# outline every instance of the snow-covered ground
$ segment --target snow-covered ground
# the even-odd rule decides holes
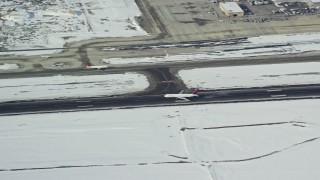
[[[295,101],[263,102],[190,106],[161,107],[105,111],[74,112],[12,116],[2,116],[0,123],[0,179],[57,179],[97,179],[159,179],[240,180],[273,179],[277,180],[288,179],[317,179],[320,175],[320,171],[316,168],[320,167],[319,154],[320,147],[319,100],[297,100]]]
[[[148,35],[145,31],[140,28],[134,19],[142,14],[133,0],[101,0],[97,1],[87,0],[58,0],[54,1],[50,0],[45,0],[40,2],[36,1],[26,1],[19,0],[15,1],[5,1],[0,4],[2,22],[0,26],[0,35],[4,40],[0,42],[0,48],[13,49],[51,48],[61,48],[66,43],[98,37],[124,37]],[[1,54],[27,54],[50,53],[50,51],[31,51],[27,52],[1,52]]]
[[[23,100],[46,99],[62,98],[81,97],[91,97],[116,95],[141,91],[149,87],[148,79],[144,75],[136,73],[126,73],[124,74],[94,75],[84,76],[61,76],[42,77],[26,78],[4,79],[0,79],[0,102],[8,101]]]
[[[13,64],[3,63],[5,64],[0,64],[0,72],[3,71],[11,70],[18,69],[20,68],[18,64]]]
[[[213,89],[239,88],[244,87],[261,87],[283,85],[315,84],[320,84],[320,62],[305,62],[303,63],[275,64],[267,65],[234,66],[226,67],[206,68],[202,68],[187,70],[181,70],[178,74],[185,84],[190,88]]]
[[[243,40],[236,45],[228,45],[222,46],[224,50],[214,50],[213,48],[209,51],[200,52],[196,53],[188,53],[173,55],[168,54],[165,56],[152,57],[132,58],[104,58],[102,61],[109,64],[123,64],[146,63],[176,62],[183,61],[190,61],[209,60],[231,58],[251,57],[256,56],[276,55],[287,54],[294,54],[310,52],[320,52],[320,33],[316,32],[314,33],[291,34],[279,35],[268,35],[255,37],[251,37],[246,40],[247,41]],[[174,49],[175,45],[167,46]]]
[[[208,176],[204,168],[198,166],[193,164],[178,164],[180,165],[172,164],[157,164],[159,165],[147,166],[131,166],[123,168],[121,165],[118,166],[100,167],[80,168],[60,169],[36,171],[22,172],[10,172],[0,173],[0,177],[2,177],[2,180],[18,180],[22,179],[27,180],[57,180],[57,177],[62,180],[86,180],[91,179],[100,180],[104,180],[108,179],[113,180],[149,180],[153,179],[160,180],[201,180],[208,180]]]

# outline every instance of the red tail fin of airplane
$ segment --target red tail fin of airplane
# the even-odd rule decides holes
[[[93,65],[90,63],[86,63],[86,67],[88,68]]]
[[[200,89],[195,89],[193,93],[194,94],[198,94],[199,90]]]

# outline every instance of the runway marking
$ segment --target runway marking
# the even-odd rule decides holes
[[[93,102],[91,100],[79,100],[75,102],[80,103]]]
[[[93,107],[95,105],[85,105],[81,106],[78,106],[78,108],[82,108]]]
[[[271,89],[267,90],[267,92],[275,92],[282,91],[282,89]]]
[[[31,108],[35,108],[39,106],[21,106],[19,107],[14,107],[12,108],[20,109]]]
[[[174,83],[174,81],[173,80],[169,80],[167,81],[161,81],[156,83]]]
[[[280,95],[271,95],[271,97],[286,97],[288,95],[282,94]]]

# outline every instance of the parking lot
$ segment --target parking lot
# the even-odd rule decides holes
[[[196,0],[192,1],[188,0],[164,0],[160,1],[154,0],[147,0],[151,7],[162,23],[171,41],[184,41],[193,40],[216,39],[222,39],[247,36],[254,36],[270,34],[287,33],[297,33],[305,31],[318,31],[320,24],[318,18],[318,12],[306,14],[302,13],[298,16],[293,16],[293,13],[273,13],[281,9],[273,4],[254,6],[250,5],[247,1],[239,1],[238,4],[245,10],[245,17],[226,17],[221,11],[218,4],[208,0]],[[298,12],[303,12],[307,10],[302,10]],[[305,8],[303,5],[301,8]],[[300,28],[300,26],[305,28]]]

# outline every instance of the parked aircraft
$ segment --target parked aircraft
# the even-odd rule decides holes
[[[184,91],[183,90],[178,94],[165,94],[164,97],[167,98],[176,98],[178,100],[191,101],[187,98],[198,97],[199,97],[198,94],[199,89],[195,89],[193,93],[191,94],[183,94]]]

